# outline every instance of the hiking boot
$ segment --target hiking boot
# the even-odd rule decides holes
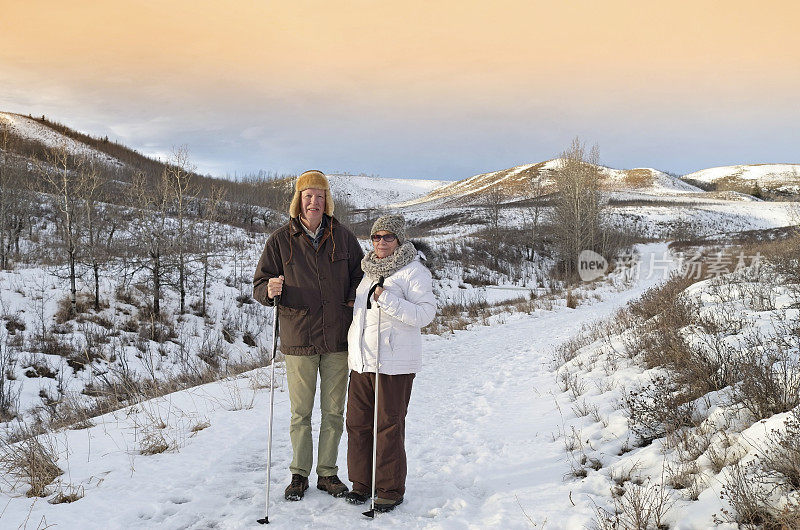
[[[376,512],[385,513],[393,510],[397,506],[403,502],[403,499],[390,499],[376,498],[374,508]]]
[[[343,496],[348,493],[348,488],[340,480],[336,474],[332,476],[318,477],[317,489],[327,492],[334,497],[338,498]]]
[[[304,496],[304,492],[308,489],[309,485],[308,478],[298,474],[292,474],[292,479],[290,484],[285,491],[285,499],[291,501],[300,501]]]
[[[369,494],[360,492],[353,490],[345,495],[345,501],[351,504],[358,505],[364,504],[370,498]]]

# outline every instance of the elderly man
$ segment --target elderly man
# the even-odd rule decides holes
[[[307,487],[313,461],[311,418],[319,372],[321,417],[316,471],[318,478],[317,487],[336,497],[344,496],[349,490],[338,478],[337,455],[343,428],[343,415],[348,372],[347,334],[351,321],[355,291],[363,275],[360,266],[363,252],[355,236],[333,217],[334,206],[328,181],[322,172],[311,169],[298,177],[289,211],[290,221],[271,234],[267,241],[254,276],[254,298],[266,305],[274,305],[275,297],[279,296],[279,322],[281,350],[285,358],[291,413],[290,436],[294,455],[290,467],[292,479],[284,494],[287,500],[301,500]]]

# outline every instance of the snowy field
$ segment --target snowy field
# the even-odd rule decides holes
[[[703,196],[651,195],[627,192],[614,193],[610,196],[618,200],[628,200],[643,201],[643,204],[627,205],[610,205],[606,211],[606,218],[609,224],[621,230],[636,233],[644,237],[670,239],[697,236],[709,236],[736,231],[774,228],[793,225],[800,219],[800,202],[773,202],[750,200],[721,200]],[[490,213],[488,208],[437,207],[430,208],[423,204],[409,207],[402,211],[411,224],[434,223],[440,218],[453,219],[450,223],[435,227],[430,233],[446,239],[458,239],[485,228]],[[511,207],[502,207],[499,213],[501,226],[519,228],[530,227],[533,222],[534,211],[532,207]],[[552,213],[549,207],[542,207],[539,213],[541,223]]]
[[[596,290],[601,300],[571,309],[558,305],[553,311],[495,316],[490,326],[475,326],[451,335],[426,337],[424,370],[416,378],[407,422],[408,476],[406,501],[392,513],[379,515],[375,522],[362,518],[363,507],[352,506],[315,489],[315,476],[303,502],[285,502],[281,494],[289,478],[288,398],[282,376],[276,392],[272,479],[271,527],[286,528],[336,527],[459,528],[583,528],[591,521],[594,506],[578,481],[566,478],[571,469],[559,434],[570,417],[568,396],[557,386],[553,363],[553,348],[575,335],[583,325],[608,316],[662,278],[658,275],[642,275],[629,290],[607,285]],[[52,488],[53,493],[81,490],[84,497],[70,504],[49,504],[46,500],[25,498],[26,486],[21,484],[10,493],[4,488],[0,526],[40,528],[53,524],[60,528],[254,528],[256,518],[263,517],[268,397],[265,368],[231,380],[213,383],[146,402],[95,419],[91,428],[58,432],[45,441],[54,445],[63,474]],[[665,245],[642,247],[642,262],[663,257]],[[170,447],[161,454],[145,455],[140,453],[155,440]],[[345,439],[340,446],[340,477],[346,481]]]

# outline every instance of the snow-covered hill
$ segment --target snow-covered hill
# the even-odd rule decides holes
[[[757,185],[763,189],[786,193],[800,194],[800,164],[753,164],[716,167],[705,169],[683,176],[683,180],[714,186],[718,189],[723,188],[734,189],[739,188],[748,189]]]
[[[602,192],[608,201],[607,220],[622,231],[657,238],[678,238],[715,235],[746,230],[775,228],[795,224],[800,216],[800,205],[795,202],[766,202],[745,193],[731,190],[705,191],[680,179],[651,168],[621,170],[600,166]],[[436,233],[458,237],[485,226],[491,202],[498,200],[502,203],[499,215],[503,226],[519,228],[529,227],[534,215],[532,199],[555,192],[555,176],[560,164],[559,159],[478,175],[444,185],[423,196],[392,206],[405,214],[413,223],[426,227],[435,226]],[[546,201],[539,201],[539,219],[546,222],[551,208]],[[446,224],[438,219],[450,219]]]
[[[405,178],[385,178],[362,175],[338,174],[329,174],[328,176],[332,191],[335,197],[345,197],[355,208],[379,208],[391,204],[409,201],[425,195],[438,188],[449,183],[448,181]]]
[[[439,187],[426,195],[397,205],[403,207],[426,204],[433,204],[453,206],[485,203],[491,194],[498,194],[503,202],[531,198],[551,192],[555,189],[555,177],[561,164],[560,158],[533,164],[528,164],[493,172],[477,175]],[[701,189],[655,169],[649,168],[638,168],[627,170],[620,170],[599,166],[602,188],[610,193],[629,191],[656,195],[698,193]]]
[[[113,166],[121,166],[122,164],[119,160],[88,145],[67,136],[29,117],[12,113],[0,112],[0,125],[5,125],[11,133],[21,138],[39,142],[49,148],[64,147],[70,155],[96,159]]]

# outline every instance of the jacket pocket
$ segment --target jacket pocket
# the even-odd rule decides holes
[[[349,256],[349,252],[346,250],[341,250],[339,251],[334,251],[332,254],[332,261],[348,260]]]
[[[287,347],[310,346],[310,324],[308,316],[309,308],[298,308],[280,305],[279,310],[279,336],[282,345]]]
[[[393,330],[389,328],[385,329],[381,332],[381,339],[380,343],[381,351],[381,357],[385,359],[392,359],[395,357],[394,344]]]

